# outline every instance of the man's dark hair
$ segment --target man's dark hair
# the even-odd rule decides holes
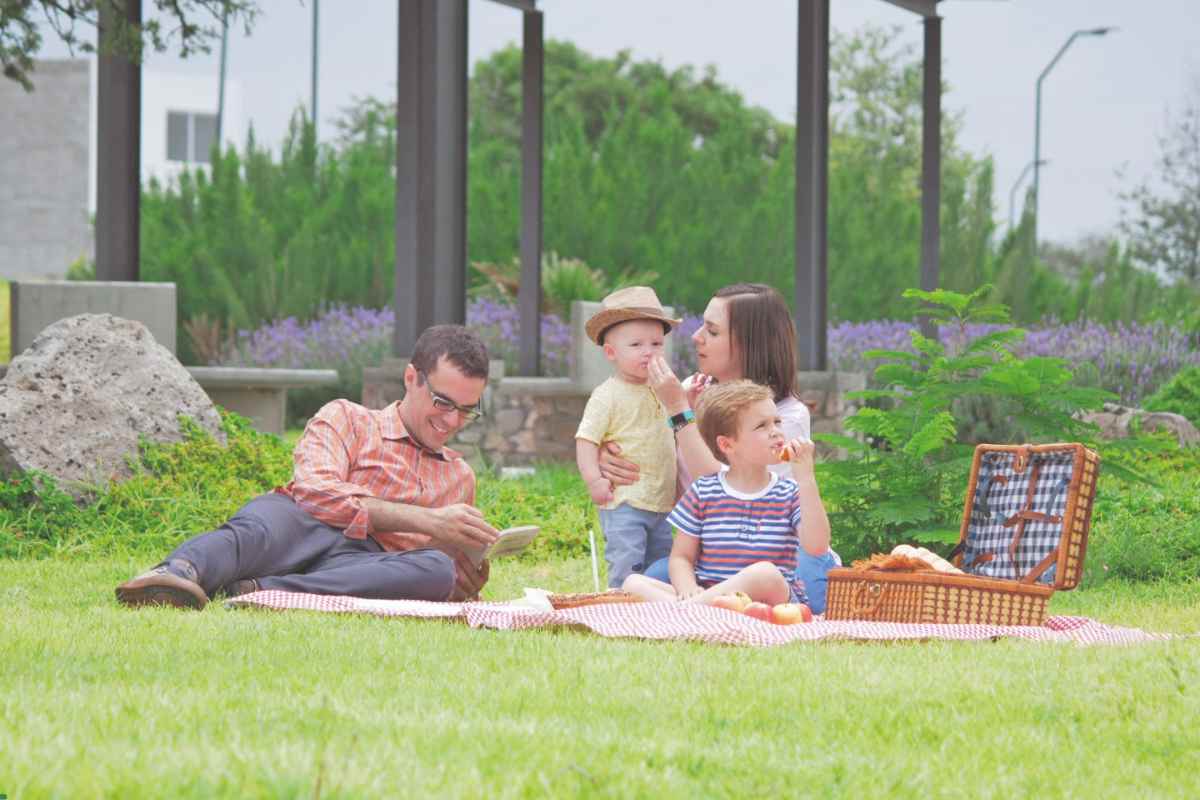
[[[427,375],[434,371],[443,355],[467,377],[487,379],[488,375],[488,357],[487,348],[479,336],[464,326],[453,324],[431,326],[422,333],[416,342],[410,362],[413,367]]]

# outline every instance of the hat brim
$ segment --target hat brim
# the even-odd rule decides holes
[[[670,318],[661,312],[653,309],[624,308],[602,310],[589,319],[584,327],[587,335],[595,344],[600,345],[604,333],[614,325],[631,320],[648,320],[662,323],[672,330],[681,323],[681,319]]]

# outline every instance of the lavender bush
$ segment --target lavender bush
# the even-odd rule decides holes
[[[1015,349],[1018,357],[1041,356],[1061,357],[1069,360],[1078,378],[1119,395],[1124,404],[1136,406],[1184,366],[1200,364],[1200,351],[1194,338],[1182,331],[1160,324],[1120,324],[1110,327],[1088,322],[1057,324],[1052,322],[1028,328],[1028,335]],[[863,359],[862,352],[872,349],[912,350],[909,333],[915,326],[907,322],[877,321],[866,323],[843,323],[830,327],[828,345],[830,367],[839,370],[871,373],[875,365]],[[950,348],[961,334],[955,326],[939,326],[939,339]],[[967,337],[972,338],[1004,326],[992,325],[972,325],[967,328]]]
[[[304,323],[291,316],[252,331],[241,331],[230,355],[223,360],[225,365],[300,368],[337,368],[342,381],[335,387],[290,394],[294,417],[304,418],[333,396],[360,397],[362,366],[378,365],[389,353],[394,316],[391,309],[335,307]],[[1069,359],[1082,380],[1120,395],[1123,403],[1137,405],[1184,366],[1200,364],[1200,347],[1186,332],[1159,324],[1120,324],[1112,327],[1082,322],[1034,326],[1017,349],[1017,356],[1055,356]],[[831,369],[871,373],[875,365],[861,356],[869,349],[912,350],[909,333],[915,325],[907,322],[877,321],[866,323],[842,323],[829,328],[828,350]],[[482,336],[494,358],[503,358],[510,373],[517,368],[519,341],[519,316],[515,306],[489,298],[477,298],[467,305],[467,323]],[[569,375],[569,325],[555,313],[541,315],[542,375],[561,376]],[[701,324],[700,316],[685,314],[673,335],[672,366],[681,377],[696,370],[694,347],[689,339]],[[939,328],[940,341],[952,347],[959,332],[953,326]],[[966,333],[972,338],[1000,326],[974,325]]]
[[[492,358],[502,358],[505,362],[506,370],[510,375],[517,369],[519,358],[519,314],[517,306],[483,296],[467,304],[466,323],[484,339]],[[570,373],[570,327],[559,315],[552,313],[541,314],[541,374],[548,377],[564,377]]]
[[[289,425],[299,424],[326,402],[337,397],[360,398],[362,393],[362,370],[364,366],[377,366],[390,355],[394,316],[393,310],[338,306],[324,312],[308,322],[302,322],[293,317],[278,320],[252,331],[239,331],[231,351],[222,361],[223,365],[289,368],[332,368],[338,370],[340,381],[335,386],[289,392]],[[468,304],[466,321],[484,340],[493,358],[503,358],[510,373],[517,367],[519,318],[515,307],[486,299],[477,299]],[[569,326],[556,314],[543,314],[541,323],[543,375],[566,376],[569,370]]]

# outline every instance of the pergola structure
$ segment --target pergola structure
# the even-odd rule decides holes
[[[466,271],[468,0],[398,0],[396,248],[394,356],[408,356],[420,332],[432,324],[465,321]],[[827,206],[830,0],[798,0],[795,243],[795,311],[802,370],[826,370],[827,278]],[[140,68],[119,55],[100,55],[98,77],[98,191],[96,225],[96,273],[99,280],[137,281],[139,260],[140,136]],[[521,375],[537,375],[539,362],[541,289],[543,96],[543,15],[533,0],[492,0],[514,8],[523,15],[522,165],[519,310]],[[881,0],[921,15],[924,26],[921,288],[935,289],[939,271],[941,24],[936,0]],[[141,0],[126,0],[126,9],[132,23],[141,21]]]

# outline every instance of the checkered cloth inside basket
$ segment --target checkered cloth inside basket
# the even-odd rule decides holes
[[[1018,472],[1013,468],[1017,455],[1011,452],[987,452],[982,457],[961,567],[968,573],[997,579],[1018,580],[1027,574],[1059,546],[1064,529],[1063,519],[1075,461],[1074,450],[1031,454],[1023,470]],[[1042,513],[1050,520],[1026,520],[1014,561],[1010,553],[1010,545],[1019,525],[1011,520],[1024,509]],[[1051,566],[1038,579],[1041,584],[1053,585],[1056,567]],[[1036,478],[1033,496],[1029,494],[1031,476]]]

